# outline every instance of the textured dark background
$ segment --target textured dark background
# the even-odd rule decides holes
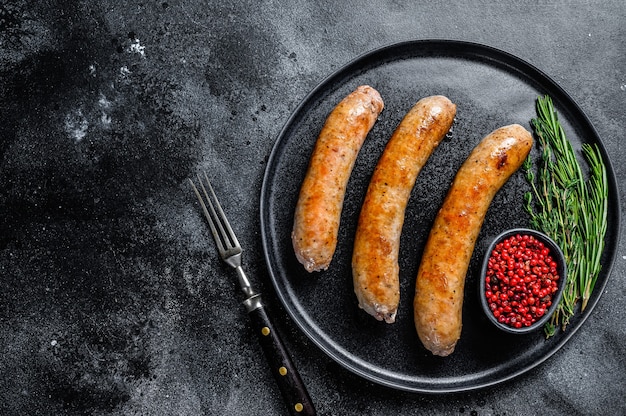
[[[184,181],[199,169],[208,169],[236,191],[220,195],[247,251],[246,266],[271,306],[321,415],[428,415],[625,414],[626,323],[626,246],[619,244],[612,276],[598,305],[581,330],[560,351],[536,369],[502,385],[469,393],[435,396],[397,392],[359,379],[323,355],[285,316],[268,279],[261,248],[258,218],[259,192],[268,155],[283,124],[305,95],[330,73],[366,51],[395,42],[414,39],[445,38],[484,43],[511,53],[540,68],[568,91],[594,124],[610,155],[624,196],[623,134],[626,127],[626,7],[622,1],[486,1],[413,4],[409,1],[355,2],[307,2],[197,1],[135,2],[0,0],[0,384],[0,415],[252,415],[284,414],[284,406],[250,328],[229,270],[217,261],[210,238]]]

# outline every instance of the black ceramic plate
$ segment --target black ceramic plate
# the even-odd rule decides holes
[[[535,115],[535,103],[538,96],[548,94],[552,97],[569,139],[578,150],[583,142],[598,143],[608,165],[609,160],[597,134],[581,110],[558,85],[534,67],[510,54],[482,45],[457,41],[425,40],[397,44],[365,54],[334,73],[309,94],[291,116],[279,136],[269,159],[261,194],[260,215],[265,256],[273,284],[286,310],[305,334],[333,359],[351,371],[377,383],[407,391],[439,393],[469,390],[502,382],[533,368],[557,351],[580,327],[596,305],[609,276],[618,239],[619,221],[617,190],[614,174],[609,164],[610,196],[609,224],[602,270],[593,297],[584,313],[576,315],[566,331],[546,340],[540,332],[523,336],[506,334],[493,327],[482,314],[477,292],[480,260],[491,239],[508,228],[529,226],[523,206],[523,194],[528,188],[521,171],[517,172],[499,192],[490,207],[478,240],[466,282],[462,336],[453,354],[445,358],[435,357],[423,348],[414,330],[412,304],[415,277],[426,238],[437,211],[458,168],[473,148],[486,134],[503,125],[518,123],[530,129],[530,121]],[[418,99],[435,94],[447,95],[458,107],[452,134],[439,145],[418,177],[407,208],[400,249],[401,302],[395,324],[378,322],[358,308],[352,286],[351,267],[352,241],[362,201],[373,169],[390,135],[405,114]],[[308,274],[295,258],[290,239],[295,204],[313,146],[327,115],[338,102],[360,84],[369,84],[380,92],[385,102],[385,108],[361,150],[351,177],[345,199],[338,245],[332,264],[326,272]]]

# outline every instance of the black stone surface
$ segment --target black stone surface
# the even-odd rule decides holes
[[[196,1],[138,2],[58,1],[35,2],[0,0],[0,415],[279,415],[287,412],[247,319],[232,273],[216,257],[210,235],[198,212],[185,180],[202,168],[222,182],[215,187],[246,250],[245,265],[256,286],[263,292],[321,415],[429,415],[626,414],[623,394],[626,389],[626,307],[626,247],[621,242],[607,289],[586,324],[560,351],[536,369],[502,385],[468,393],[445,395],[422,395],[396,391],[366,382],[333,362],[299,331],[285,314],[268,279],[261,248],[258,211],[260,187],[268,155],[282,126],[305,95],[333,71],[366,51],[402,40],[440,38],[473,41],[502,49],[530,62],[558,82],[586,112],[611,156],[623,196],[625,182],[623,138],[626,122],[623,109],[626,102],[626,8],[622,1],[584,2],[490,1],[417,4],[409,1],[347,2],[218,2]]]

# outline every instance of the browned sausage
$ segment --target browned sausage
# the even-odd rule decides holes
[[[309,272],[327,269],[332,259],[335,250],[344,197],[349,179],[357,156],[367,135],[373,126],[384,106],[381,96],[375,89],[369,86],[359,86],[356,90],[343,99],[329,114],[316,142],[305,178],[302,184],[295,212],[292,241],[296,257]]]
[[[394,322],[400,296],[399,271],[398,260],[401,231],[410,194],[419,173],[433,151],[450,129],[456,113],[456,106],[448,98],[441,96],[433,96],[420,99],[405,116],[389,140],[372,176],[360,214],[354,245],[352,263],[354,288],[360,307],[377,319],[390,323]]]
[[[497,129],[485,137],[475,148],[457,172],[434,222],[425,247],[417,276],[414,303],[414,317],[417,333],[424,346],[435,355],[446,356],[452,353],[461,334],[462,320],[462,308],[465,278],[476,241],[489,206],[496,193],[520,166],[530,151],[533,141],[531,134],[521,126],[514,124]]]

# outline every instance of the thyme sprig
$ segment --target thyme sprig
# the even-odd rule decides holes
[[[559,244],[566,258],[567,273],[564,292],[558,308],[545,328],[545,332],[548,337],[554,335],[559,326],[564,331],[575,311],[577,303],[581,301],[581,312],[586,307],[601,269],[601,257],[604,247],[604,238],[607,227],[608,197],[608,184],[606,168],[597,145],[582,144],[582,153],[589,168],[587,181],[574,150],[566,135],[550,97],[546,95],[537,99],[537,118],[530,120],[538,140],[541,153],[535,168],[529,155],[523,167],[532,191],[525,193],[525,208],[530,215],[532,227],[547,234]]]

